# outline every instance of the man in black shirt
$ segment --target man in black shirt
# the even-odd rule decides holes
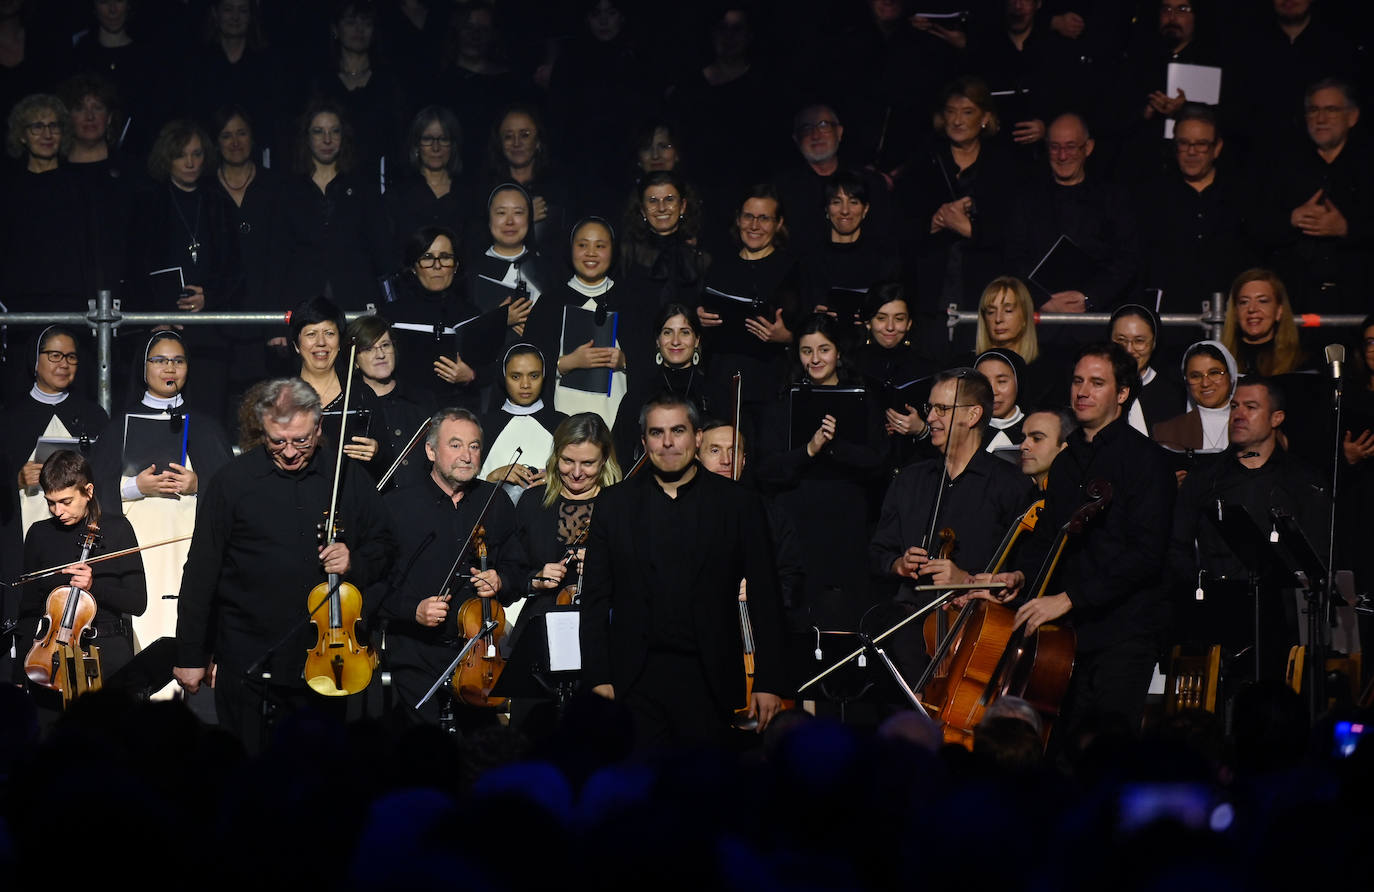
[[[583,679],[598,694],[624,702],[634,718],[638,746],[647,747],[685,741],[720,743],[728,730],[733,709],[744,705],[743,647],[737,601],[741,577],[746,581],[755,641],[755,681],[749,707],[762,732],[779,708],[783,666],[777,581],[765,510],[757,495],[704,469],[695,460],[701,436],[695,406],[673,394],[662,394],[641,409],[641,430],[649,462],[644,472],[604,492],[599,499],[588,538],[581,624]]]
[[[484,434],[474,414],[462,409],[445,409],[432,418],[425,450],[433,464],[429,479],[390,493],[384,500],[401,545],[382,610],[389,619],[387,663],[400,698],[408,706],[414,706],[456,656],[464,641],[456,623],[458,608],[470,597],[496,598],[506,607],[525,596],[527,561],[519,538],[513,535],[516,526],[514,505],[505,496],[491,497],[496,485],[477,478],[483,462]],[[457,562],[458,552],[480,522],[484,530],[483,541],[487,547],[486,570],[479,566],[475,543],[464,560]],[[438,722],[447,691],[431,699],[417,712],[426,722]],[[494,711],[478,715],[464,709],[454,716],[460,726],[470,727],[496,720]],[[472,579],[458,583],[448,575],[455,571]]]
[[[937,374],[926,409],[932,444],[944,457],[919,462],[902,469],[889,488],[869,551],[871,573],[900,583],[895,600],[909,610],[929,602],[932,596],[911,590],[918,581],[935,584],[964,583],[986,568],[1008,529],[1031,502],[1034,488],[1017,468],[982,448],[992,413],[992,389],[986,378],[972,369],[954,369]],[[910,624],[892,638],[889,652],[907,680],[913,682],[927,661],[920,629]],[[945,527],[955,531],[955,544],[949,558],[932,557],[937,548],[927,538]]]
[[[1165,565],[1176,487],[1162,450],[1128,424],[1124,410],[1138,381],[1135,360],[1117,344],[1089,344],[1079,351],[1071,383],[1072,409],[1080,425],[1050,468],[1045,507],[1029,544],[1016,563],[1023,568],[1039,568],[1058,531],[1085,501],[1087,484],[1102,479],[1112,487],[1111,503],[1068,541],[1046,595],[1023,603],[1015,618],[1029,633],[1066,615],[1077,635],[1076,658],[1070,686],[1055,734],[1070,741],[1086,719],[1117,718],[1138,729],[1167,617]],[[1026,572],[1018,569],[995,577],[1017,589],[1025,585]]]
[[[356,463],[345,463],[339,482],[337,523],[341,538],[327,546],[318,545],[318,532],[330,509],[336,457],[321,448],[321,404],[313,388],[296,378],[268,381],[255,409],[264,431],[264,442],[225,465],[202,490],[193,538],[183,575],[178,612],[176,680],[192,695],[207,680],[215,689],[219,723],[239,736],[250,749],[258,745],[262,730],[258,723],[264,696],[285,710],[337,702],[341,712],[343,697],[322,699],[301,683],[306,650],[316,639],[305,623],[312,589],[335,573],[365,593],[384,578],[395,554],[395,540],[372,481]],[[313,618],[321,627],[328,621],[325,607]],[[302,635],[284,639],[295,628]]]

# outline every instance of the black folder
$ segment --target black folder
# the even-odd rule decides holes
[[[760,355],[769,347],[744,328],[746,319],[762,316],[766,319],[774,318],[774,309],[770,302],[747,296],[729,293],[707,286],[702,295],[702,305],[710,312],[720,315],[722,324],[706,329],[706,339],[711,351],[718,354]]]
[[[905,414],[907,404],[918,411],[923,404],[929,400],[929,395],[932,387],[933,377],[928,375],[902,382],[888,384],[884,391],[885,408],[890,408]]]
[[[863,387],[818,386],[802,384],[790,387],[789,400],[790,434],[789,448],[800,448],[810,440],[820,426],[825,415],[832,415],[836,421],[835,439],[863,446],[868,440],[867,394]]]
[[[1073,290],[1084,291],[1102,265],[1068,237],[1061,234],[1049,251],[1041,259],[1028,278],[1039,289],[1043,292],[1046,299],[1055,293]]]
[[[366,408],[348,409],[347,428],[348,438],[344,441],[345,445],[351,444],[353,436],[365,437],[369,436],[371,410]],[[342,420],[342,410],[330,410],[323,412],[321,420],[324,442],[332,449],[337,449],[339,442],[339,436]]]
[[[125,417],[124,446],[122,458],[122,475],[134,477],[152,464],[157,474],[167,470],[170,463],[176,463],[185,468],[187,446],[191,421],[189,415],[141,414],[130,414]]]
[[[182,267],[172,267],[148,273],[148,304],[150,311],[173,310],[178,309],[177,303],[182,297],[186,287]]]
[[[566,356],[590,341],[597,347],[613,347],[617,336],[618,314],[614,312],[604,312],[599,323],[597,311],[569,305],[564,307],[560,356]],[[613,370],[604,368],[570,370],[559,378],[559,386],[610,396]]]

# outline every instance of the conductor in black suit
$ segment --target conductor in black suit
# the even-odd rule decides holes
[[[701,437],[696,407],[674,394],[662,394],[641,409],[640,426],[648,460],[643,472],[602,493],[589,532],[580,629],[584,680],[597,694],[622,701],[633,715],[638,747],[652,747],[674,742],[719,743],[728,733],[733,710],[746,704],[738,603],[741,577],[746,580],[755,641],[755,682],[748,706],[763,731],[779,708],[783,669],[779,597],[765,508],[757,496],[735,483],[705,471],[695,460]]]

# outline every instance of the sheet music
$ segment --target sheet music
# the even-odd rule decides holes
[[[580,652],[580,613],[576,611],[550,611],[545,617],[549,656],[549,671],[575,671],[581,669]]]

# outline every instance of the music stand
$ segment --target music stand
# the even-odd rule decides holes
[[[1306,593],[1307,608],[1309,688],[1311,715],[1314,721],[1326,708],[1325,684],[1327,649],[1326,631],[1333,623],[1334,598],[1329,597],[1328,581],[1328,569],[1313,547],[1296,519],[1279,508],[1271,508],[1270,513],[1274,526],[1274,534],[1270,540],[1274,553],[1294,578],[1299,579]]]
[[[141,699],[145,700],[174,680],[173,669],[176,664],[177,651],[175,638],[165,636],[159,638],[140,651],[124,666],[112,675],[105,683],[105,687],[125,690]]]
[[[1254,638],[1252,648],[1254,663],[1254,677],[1257,681],[1262,677],[1261,632],[1261,597],[1260,588],[1262,579],[1280,579],[1288,574],[1275,553],[1267,536],[1258,526],[1243,505],[1225,503],[1217,499],[1218,513],[1211,517],[1228,547],[1245,568],[1247,573],[1247,590],[1252,601]]]
[[[581,669],[552,671],[546,618],[548,614],[580,613],[579,607],[564,605],[551,607],[546,613],[531,617],[522,628],[510,654],[506,659],[506,666],[492,691],[492,696],[516,699],[542,700],[553,699],[558,716],[562,716],[581,679]]]

